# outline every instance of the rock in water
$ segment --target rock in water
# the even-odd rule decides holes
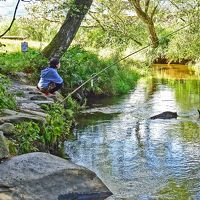
[[[108,197],[113,194],[109,190],[103,183],[96,175],[95,173],[83,167],[76,165],[71,162],[55,156],[45,153],[36,152],[14,157],[11,159],[0,164],[0,190],[2,184],[4,189],[6,185],[6,191],[0,193],[0,200],[3,195],[9,197],[13,200],[29,199],[30,200],[63,200],[65,199],[70,200],[70,197],[77,197],[77,199],[83,199],[88,196],[97,200],[102,200]]]
[[[178,117],[177,112],[173,112],[168,111],[161,113],[157,115],[150,117],[150,119],[168,119],[177,118]]]

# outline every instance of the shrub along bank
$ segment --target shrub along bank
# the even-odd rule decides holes
[[[113,66],[101,74],[94,80],[94,84],[88,84],[84,87],[88,94],[92,93],[96,95],[116,95],[126,93],[133,88],[140,75],[139,76],[140,71],[132,70],[133,67],[141,65],[141,63],[134,63],[134,62],[127,64],[126,62],[116,63],[117,58],[101,59],[95,54],[85,50],[79,46],[74,46],[67,51],[61,60],[61,66],[60,73],[64,79],[65,85],[65,92],[71,91],[88,79],[94,74],[99,72],[99,71],[108,66]],[[10,53],[0,53],[0,65],[2,73],[10,74],[17,72],[25,72],[32,73],[32,82],[39,79],[40,70],[48,64],[47,59],[44,58],[39,51],[33,49],[29,49],[29,52],[23,53],[18,51]]]
[[[49,104],[41,104],[40,111],[35,111],[32,107],[34,100],[26,101],[26,105],[30,104],[29,108],[22,109],[18,99],[17,102],[17,106],[15,110],[16,111],[10,110],[15,108],[6,106],[1,106],[0,125],[0,131],[4,131],[2,132],[5,133],[8,148],[11,155],[18,155],[31,152],[39,151],[48,152],[55,155],[64,156],[62,151],[63,144],[65,140],[72,136],[71,128],[73,123],[73,116],[78,107],[77,103],[71,99],[68,99],[67,103],[68,107],[65,109],[63,104],[56,102]],[[16,105],[13,95],[12,99],[7,98],[7,100],[11,100]],[[38,94],[35,94],[35,97],[38,97]],[[35,93],[32,90],[31,93]],[[2,146],[0,146],[1,151]],[[0,98],[2,97],[0,94]],[[8,108],[10,109],[3,109]]]

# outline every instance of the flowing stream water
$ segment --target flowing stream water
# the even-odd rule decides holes
[[[110,199],[146,200],[163,199],[177,200],[200,199],[200,118],[197,109],[200,109],[200,77],[186,66],[178,65],[157,65],[152,68],[152,76],[140,80],[135,88],[127,95],[121,97],[100,99],[93,101],[93,106],[83,111],[78,120],[79,125],[74,132],[78,140],[65,142],[65,150],[73,162],[86,167],[94,171],[114,194]],[[170,111],[177,112],[179,116],[177,119],[162,119],[150,120],[149,117],[165,111]]]

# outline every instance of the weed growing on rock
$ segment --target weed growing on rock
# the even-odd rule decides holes
[[[16,103],[14,98],[12,94],[7,91],[9,90],[7,90],[10,84],[9,78],[8,80],[4,75],[1,75],[0,73],[0,109],[4,109],[6,108],[11,109],[15,109],[16,107]]]

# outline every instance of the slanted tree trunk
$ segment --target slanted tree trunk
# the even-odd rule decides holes
[[[70,45],[78,30],[81,24],[81,23],[89,9],[93,1],[94,0],[74,0],[74,2],[68,12],[65,20],[62,25],[60,29],[51,42],[43,49],[42,53],[46,58],[56,57],[60,58],[66,51]]]
[[[150,0],[145,0],[145,6],[144,11],[142,8],[140,4],[140,0],[130,0],[128,1],[132,4],[137,15],[146,25],[148,29],[150,35],[150,39],[152,44],[153,49],[154,48],[158,47],[159,42],[158,39],[155,29],[153,18],[155,14],[156,10],[158,6],[158,5],[154,7],[150,14],[149,8]]]
[[[152,20],[150,20],[147,25],[150,36],[150,39],[152,43],[152,47],[155,48],[157,48],[159,44],[159,42],[155,29],[154,24]]]

